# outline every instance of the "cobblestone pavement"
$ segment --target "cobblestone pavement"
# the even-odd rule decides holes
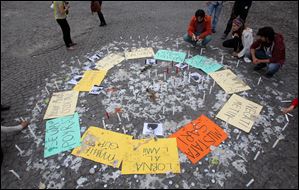
[[[149,175],[121,175],[120,170],[71,155],[69,151],[43,159],[45,127],[44,115],[49,97],[45,90],[45,85],[51,93],[56,91],[55,80],[61,90],[72,89],[66,82],[76,70],[83,71],[77,60],[83,63],[87,61],[86,56],[91,55],[97,51],[106,55],[108,49],[112,52],[118,52],[135,47],[152,46],[155,51],[168,48],[188,52],[193,56],[199,53],[198,49],[191,48],[183,42],[182,37],[195,10],[205,6],[203,2],[103,2],[103,12],[109,26],[100,28],[97,15],[91,15],[88,2],[71,2],[70,15],[68,19],[73,40],[78,43],[76,51],[67,51],[64,46],[60,29],[54,18],[49,2],[1,2],[1,104],[10,105],[11,109],[0,116],[5,119],[2,125],[15,125],[20,116],[31,120],[31,126],[37,136],[36,141],[27,129],[17,134],[1,134],[1,144],[4,154],[4,159],[1,169],[1,188],[38,188],[41,183],[48,188],[247,188],[246,185],[251,179],[255,180],[248,188],[298,188],[298,111],[295,111],[286,130],[281,131],[287,119],[280,113],[280,108],[289,105],[280,101],[298,97],[298,2],[254,2],[250,10],[247,21],[256,34],[258,28],[269,25],[284,35],[286,46],[286,65],[271,80],[263,78],[261,84],[257,85],[259,73],[252,72],[253,66],[242,62],[236,68],[236,60],[232,59],[229,51],[222,49],[220,37],[230,14],[232,3],[227,1],[222,11],[217,30],[210,45],[203,53],[218,60],[224,55],[224,64],[249,85],[251,90],[238,94],[263,106],[260,117],[249,134],[241,132],[231,125],[227,126],[219,119],[213,118],[220,108],[229,98],[217,84],[211,94],[206,97],[205,103],[194,110],[185,98],[176,103],[177,112],[167,111],[161,120],[167,135],[174,132],[186,123],[204,114],[211,118],[229,134],[229,138],[220,147],[223,152],[223,161],[217,167],[209,162],[214,153],[209,154],[197,164],[194,165],[180,152],[181,174]],[[130,104],[125,101],[121,104],[116,93],[110,101],[106,95],[92,96],[81,92],[76,109],[80,116],[81,134],[90,126],[100,126],[105,109],[112,109],[114,105],[120,105],[125,109],[132,105],[145,108],[135,114],[128,112],[131,120],[124,123],[127,133],[142,139],[142,126],[145,121],[152,120],[145,113],[152,105],[137,99]],[[134,98],[127,88],[128,84],[138,89],[138,83],[147,80],[137,72],[143,67],[143,59],[125,62],[110,70],[103,83],[108,86],[114,86],[120,89],[125,89],[125,97]],[[121,132],[117,124],[117,117],[112,117],[107,123],[110,130]],[[162,73],[169,63],[163,63],[153,68],[153,74],[157,69],[158,75],[162,81]],[[211,78],[207,78],[203,89],[208,89],[213,82]],[[284,137],[273,150],[272,146],[281,133]],[[22,156],[18,154],[15,144],[25,151]],[[13,170],[21,176],[20,181],[8,170]],[[197,101],[202,96],[202,92],[193,94]],[[256,161],[252,160],[258,151],[262,152]],[[178,91],[172,90],[165,100]],[[190,85],[184,88],[191,91],[194,87]],[[92,167],[96,167],[96,173],[91,172]],[[177,93],[185,92],[183,87]],[[36,104],[42,109],[38,111]],[[156,119],[156,112],[152,116]]]

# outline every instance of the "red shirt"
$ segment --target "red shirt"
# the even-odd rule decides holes
[[[298,98],[296,98],[293,100],[291,105],[292,105],[296,108],[298,105]]]
[[[199,36],[200,39],[204,39],[207,36],[212,34],[211,23],[211,16],[206,15],[203,22],[204,22],[204,26],[203,31]],[[189,24],[188,31],[188,35],[191,36],[193,35],[191,34],[195,34],[197,27],[198,22],[195,16],[194,15],[191,19],[190,23]]]

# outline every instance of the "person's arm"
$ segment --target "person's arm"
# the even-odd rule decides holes
[[[282,111],[284,114],[288,113],[294,110],[298,105],[298,98],[295,98],[292,102],[290,106],[287,108],[283,108]]]
[[[201,39],[203,39],[207,36],[211,34],[212,34],[211,19],[210,15],[209,18],[207,20],[205,24],[205,31],[204,32],[200,34],[198,38]]]
[[[65,6],[63,2],[61,3],[60,4],[59,2],[58,9],[61,15],[62,14],[66,14],[66,13],[69,8],[69,6],[67,5]]]
[[[193,16],[189,24],[188,31],[188,35],[192,37],[192,39],[194,35],[195,36],[194,32],[195,33],[194,21],[192,20],[194,20]]]
[[[242,40],[243,48],[238,54],[239,59],[240,58],[243,57],[246,53],[247,52],[250,50],[250,46],[252,45],[253,41],[253,36],[251,32],[249,31],[245,31],[247,32],[243,32],[242,36]]]
[[[12,126],[6,127],[1,125],[1,134],[2,132],[5,133],[14,132],[21,131],[21,130],[29,125],[29,122],[27,121],[22,121],[21,124],[20,124],[16,126]]]

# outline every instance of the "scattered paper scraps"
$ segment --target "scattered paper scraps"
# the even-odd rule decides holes
[[[100,94],[102,92],[104,87],[99,85],[94,85],[90,92],[88,93],[91,94],[97,95]]]
[[[154,58],[158,60],[171,61],[175,62],[182,63],[184,62],[186,55],[186,53],[185,52],[181,52],[166,50],[158,50],[155,55]]]
[[[146,59],[145,62],[145,64],[150,65],[157,64],[157,60],[155,59]]]
[[[44,119],[48,119],[72,115],[75,113],[79,92],[75,91],[67,91],[63,92],[53,93],[49,104],[45,114]]]
[[[154,56],[154,52],[153,48],[140,48],[138,49],[133,50],[130,52],[125,52],[125,56],[127,60],[134,59],[144,58],[148,57],[152,57]]]
[[[46,122],[46,126],[45,143],[44,156],[45,158],[74,148],[80,146],[80,135],[79,116],[77,112],[73,115],[67,116],[49,120]]]
[[[187,64],[179,63],[175,65],[177,68],[184,69],[185,68],[189,66]]]
[[[162,124],[160,123],[144,123],[143,132],[144,135],[151,135],[160,136],[164,136]]]
[[[90,57],[88,57],[88,60],[92,61],[90,62],[95,62],[97,60],[101,58],[102,57],[97,54],[95,54]]]
[[[91,126],[84,134],[81,139],[82,142],[80,147],[75,148],[72,152],[72,154],[81,157],[92,160],[96,162],[102,163],[117,168],[119,168],[122,161],[126,152],[131,151],[129,142],[132,140],[133,136],[131,136],[111,131]]]
[[[224,70],[215,72],[209,74],[224,90],[227,94],[231,94],[243,91],[244,91],[252,89],[247,85],[234,74],[231,70],[227,69],[228,70]]]
[[[233,94],[220,111],[216,116],[218,118],[248,133],[249,133],[255,121],[255,120],[259,115],[263,107],[259,105],[235,94]]]
[[[69,82],[68,80],[68,84],[69,84],[75,85],[82,79],[83,75],[75,75]]]
[[[201,115],[200,117],[184,126],[175,133],[170,136],[170,138],[176,138],[179,149],[190,159],[193,164],[194,164],[200,160],[210,152],[210,146],[217,146],[223,141],[227,138],[227,134],[220,127],[207,117],[205,115]]]
[[[152,139],[132,140],[131,143],[130,150],[126,152],[126,154],[123,161],[121,173],[124,174],[153,174],[170,173],[168,172],[176,173],[180,173],[180,164],[179,159],[176,138],[165,138],[156,140]]]
[[[105,77],[107,73],[107,71],[105,70],[98,71],[94,70],[87,70],[89,71],[85,71],[83,77],[73,89],[73,90],[78,91],[87,91],[90,92],[94,85],[100,85],[102,81]]]

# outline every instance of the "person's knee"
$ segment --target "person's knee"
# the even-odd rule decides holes
[[[227,40],[222,43],[223,47],[224,47],[228,48],[229,46],[229,44]]]
[[[184,41],[189,42],[190,42],[191,37],[187,34],[186,33],[183,37]]]
[[[206,36],[205,39],[206,43],[210,42],[212,40],[212,36],[210,35]]]

